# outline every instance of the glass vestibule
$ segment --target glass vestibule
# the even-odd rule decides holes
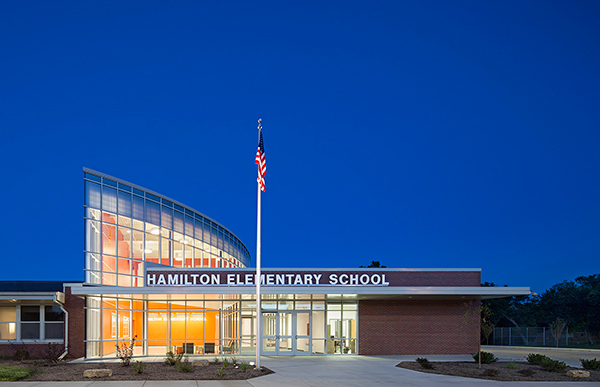
[[[86,357],[114,356],[117,346],[128,344],[134,339],[134,354],[162,356],[169,351],[191,355],[250,354],[256,353],[256,301],[245,295],[149,295],[145,296],[87,296],[86,317]],[[357,353],[357,302],[353,300],[331,300],[325,295],[266,295],[262,302],[263,336],[261,342],[263,355],[281,355],[334,354]]]

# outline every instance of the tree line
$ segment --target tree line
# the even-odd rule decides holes
[[[501,327],[555,327],[557,323],[564,323],[570,330],[585,331],[592,336],[600,337],[600,274],[576,277],[574,281],[564,281],[554,285],[540,295],[520,296],[483,300],[481,309],[482,321],[487,320],[490,325]],[[485,282],[481,286],[498,286],[493,283]]]

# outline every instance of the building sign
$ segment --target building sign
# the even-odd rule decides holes
[[[387,276],[390,274],[386,272],[364,271],[296,271],[292,272],[274,271],[264,271],[261,275],[261,286],[390,286]],[[203,270],[187,269],[178,271],[154,269],[148,268],[146,272],[146,287],[168,286],[256,286],[256,275],[255,271],[237,270]]]

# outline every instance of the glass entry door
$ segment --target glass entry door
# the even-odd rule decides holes
[[[312,319],[311,312],[307,311],[281,311],[277,312],[262,312],[263,319],[262,354],[267,355],[307,355],[311,354],[311,343]]]

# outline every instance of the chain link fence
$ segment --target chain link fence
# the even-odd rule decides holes
[[[519,346],[556,346],[556,340],[552,334],[550,328],[540,327],[495,327],[492,334],[489,338],[490,345]],[[586,331],[572,331],[565,327],[559,339],[558,346],[573,346],[597,344],[598,337],[593,337]],[[482,342],[487,344],[485,340]]]

